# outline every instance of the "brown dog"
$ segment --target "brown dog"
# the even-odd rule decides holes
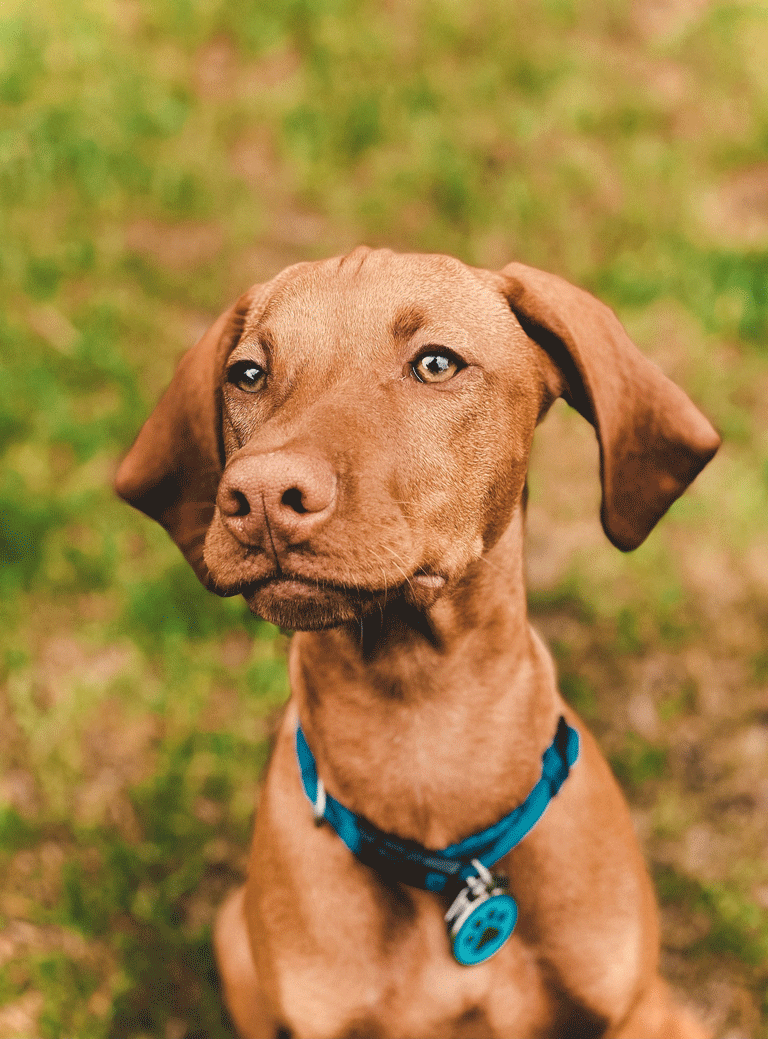
[[[522,546],[526,472],[533,431],[555,398],[562,396],[594,425],[600,443],[604,531],[622,551],[635,548],[716,451],[720,438],[687,397],[635,349],[610,309],[557,277],[515,263],[494,274],[443,256],[402,255],[359,248],[345,258],[295,265],[242,297],[186,356],[120,469],[116,486],[122,497],[166,526],[205,585],[221,595],[243,594],[252,610],[282,627],[298,629],[289,658],[292,693],[261,797],[247,883],[226,902],[217,922],[215,942],[228,1005],[241,1034],[258,1039],[489,1037],[516,1039],[606,1036],[642,1039],[703,1036],[701,1028],[673,1004],[657,972],[658,924],[654,898],[623,797],[587,729],[559,697],[551,659],[526,620]],[[470,865],[462,874],[479,931],[477,965],[456,962],[444,918],[459,888],[403,882],[404,871],[363,863],[328,823],[315,827],[309,795],[322,815],[322,788],[303,781],[295,751],[299,719],[324,789],[379,840],[430,855],[491,827],[534,796],[554,734],[563,758],[561,715],[580,735],[580,756],[537,824],[492,868],[506,873],[520,912],[514,933],[491,959],[483,957],[507,925],[485,914],[504,882]]]

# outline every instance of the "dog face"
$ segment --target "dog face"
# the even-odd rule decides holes
[[[498,539],[521,500],[533,430],[555,396],[563,395],[594,424],[600,441],[604,527],[619,548],[634,548],[715,451],[719,439],[691,402],[632,346],[612,313],[591,296],[552,276],[515,264],[494,275],[443,256],[400,255],[361,248],[344,258],[294,266],[245,295],[182,361],[171,385],[120,469],[117,487],[122,496],[164,524],[208,587],[223,595],[243,594],[254,612],[286,628],[307,629],[340,625],[399,597],[425,609]]]
[[[457,261],[362,252],[345,259],[299,268],[279,290],[247,308],[240,336],[224,363],[221,377],[224,466],[203,557],[218,591],[244,594],[254,612],[285,627],[323,627],[348,621],[401,594],[418,606],[426,606],[500,535],[522,493],[530,443],[545,390],[534,347],[500,296]]]

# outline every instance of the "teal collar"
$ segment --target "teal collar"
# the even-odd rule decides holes
[[[439,893],[452,881],[461,882],[478,874],[477,863],[489,870],[531,831],[563,784],[579,755],[579,735],[561,716],[553,742],[543,754],[541,777],[523,803],[491,827],[440,850],[428,849],[416,842],[404,840],[380,830],[363,817],[355,814],[325,792],[317,773],[316,764],[300,726],[296,729],[296,749],[304,790],[314,809],[316,822],[327,821],[353,854],[388,880]]]

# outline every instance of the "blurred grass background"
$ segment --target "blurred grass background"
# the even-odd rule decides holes
[[[286,696],[284,636],[250,616],[243,604],[205,594],[163,531],[113,499],[114,469],[169,377],[175,360],[240,291],[294,261],[341,253],[359,242],[452,253],[471,263],[495,267],[515,258],[556,272],[590,289],[614,307],[639,345],[692,395],[725,436],[721,453],[638,552],[626,558],[610,547],[599,528],[597,457],[592,429],[562,405],[539,431],[531,477],[529,568],[532,617],[555,651],[565,694],[596,731],[629,796],[664,908],[664,971],[721,1036],[768,1037],[768,414],[768,4],[691,0],[386,0],[36,0],[5,0],[0,13],[0,1028],[1,1037],[226,1037],[208,936],[214,907],[244,868],[254,795],[275,713]]]

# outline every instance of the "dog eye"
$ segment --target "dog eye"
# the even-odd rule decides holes
[[[428,383],[444,382],[453,377],[464,365],[458,358],[447,352],[427,352],[418,357],[411,365],[412,373],[421,382]]]
[[[229,382],[245,392],[255,392],[259,387],[265,373],[263,368],[254,362],[250,361],[241,361],[236,363],[228,370],[227,377]]]

